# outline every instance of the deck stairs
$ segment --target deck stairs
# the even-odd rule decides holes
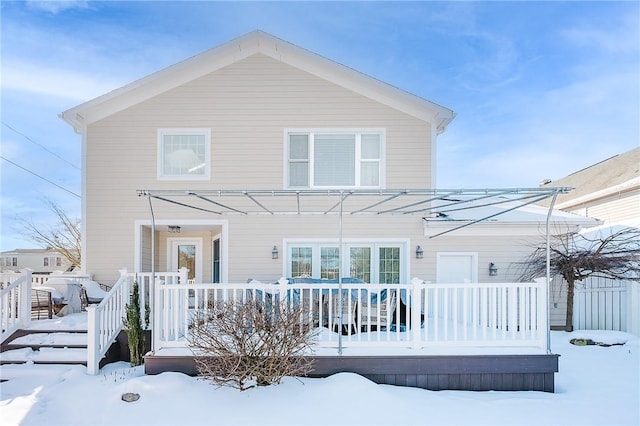
[[[39,329],[21,329],[16,332],[0,346],[0,364],[24,364],[28,363],[41,364],[56,364],[87,365],[87,330],[75,329],[66,330],[58,329],[53,330]]]

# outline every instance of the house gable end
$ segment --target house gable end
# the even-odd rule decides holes
[[[455,115],[453,111],[399,89],[280,39],[260,31],[256,31],[209,50],[94,99],[63,112],[60,116],[79,132],[85,126],[193,80],[259,53],[295,67],[406,113],[419,119],[435,124],[436,132],[442,132]]]

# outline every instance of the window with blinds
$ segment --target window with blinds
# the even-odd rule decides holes
[[[382,186],[383,131],[302,131],[287,133],[288,171],[288,187],[295,188],[378,188]]]

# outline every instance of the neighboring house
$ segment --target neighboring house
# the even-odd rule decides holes
[[[325,304],[327,324],[357,326],[356,335],[346,337],[354,345],[369,348],[368,356],[379,346],[444,347],[454,358],[431,368],[392,357],[370,362],[352,358],[343,365],[341,333],[323,335],[325,347],[341,355],[324,358],[326,371],[356,371],[384,384],[396,376],[365,373],[360,366],[380,371],[389,367],[410,381],[436,380],[419,386],[435,389],[455,388],[471,370],[477,373],[465,389],[553,389],[553,372],[557,370],[557,357],[549,353],[545,283],[513,283],[518,276],[517,265],[545,235],[547,227],[573,233],[595,220],[558,211],[549,217],[546,208],[532,204],[560,190],[553,188],[509,190],[435,190],[437,138],[455,117],[454,111],[387,84],[258,30],[63,112],[60,116],[82,136],[83,168],[82,269],[102,283],[118,283],[97,309],[110,311],[90,319],[98,331],[88,331],[95,341],[118,331],[102,318],[122,318],[116,293],[134,278],[153,296],[153,357],[166,348],[184,347],[189,306],[212,300],[238,283],[242,289],[256,282],[270,283],[259,292],[272,291],[279,277],[356,278],[381,294],[393,295],[408,309],[395,309],[393,327],[377,323],[376,330],[387,330],[381,340],[370,340],[362,327],[370,318],[354,320],[357,311],[336,313],[338,309],[363,304],[363,299]],[[458,357],[460,346],[474,347],[482,353],[505,354],[505,347],[516,346],[515,358],[493,357],[488,365],[483,359]],[[438,381],[438,369],[455,364],[459,369],[450,382]],[[326,282],[309,284],[325,299],[339,291]],[[186,266],[188,275],[181,271],[179,280],[192,286],[174,285],[177,276],[169,273]],[[321,326],[325,309],[309,302]],[[496,375],[499,385],[486,382],[484,373]],[[135,277],[117,272],[122,268],[138,273]],[[296,289],[298,296],[311,288]],[[401,336],[412,325],[412,334]],[[88,369],[95,373],[95,359]],[[525,352],[533,358],[518,358]]]
[[[541,187],[565,186],[574,188],[570,193],[559,195],[554,208],[568,212],[597,219],[603,224],[599,229],[610,227],[617,230],[622,226],[640,227],[640,146],[624,153],[614,156],[557,180],[544,182]],[[638,284],[593,278],[581,283],[577,286],[574,301],[574,329],[604,329],[628,331],[638,334],[640,330],[640,321],[637,316],[631,318],[633,300],[630,295],[638,290],[630,291]],[[552,297],[552,325],[563,325],[564,321],[559,321],[564,317],[566,310],[566,284],[558,276],[554,281],[551,291]],[[550,201],[546,200],[540,204],[547,207]]]
[[[601,220],[605,225],[624,224],[640,225],[640,147],[639,147],[607,159],[564,177],[553,181],[546,181],[540,186],[545,187],[562,186],[575,188],[569,193],[558,196],[555,208],[569,212]],[[549,205],[546,200],[542,205]]]
[[[53,249],[14,249],[16,250],[7,251],[0,253],[0,272],[18,272],[27,268],[31,269],[34,273],[49,273],[57,271],[64,271],[70,267],[69,261]]]

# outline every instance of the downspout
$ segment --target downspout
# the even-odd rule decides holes
[[[547,353],[550,354],[551,352],[550,317],[550,313],[549,294],[551,294],[551,283],[550,250],[550,221],[553,209],[558,195],[557,189],[553,194],[552,199],[548,211],[546,221],[546,274],[547,296],[547,313],[546,311],[547,319]]]

